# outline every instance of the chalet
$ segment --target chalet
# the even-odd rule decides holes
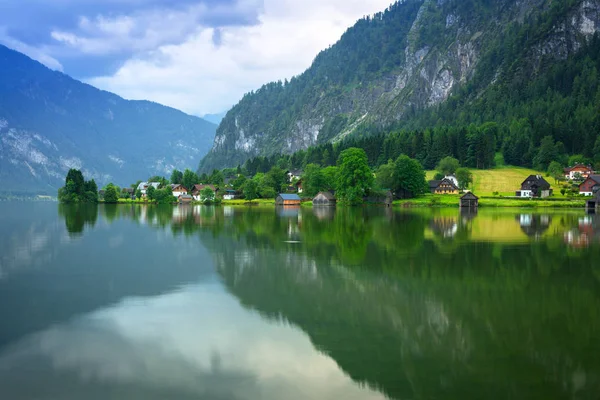
[[[579,185],[579,194],[587,196],[591,196],[596,192],[600,191],[600,175],[589,175],[584,182]]]
[[[543,198],[549,197],[552,193],[552,189],[550,188],[550,184],[540,175],[530,175],[521,185],[521,190],[515,192],[517,197],[528,198],[534,197]]]
[[[565,179],[569,180],[573,180],[576,178],[576,174],[579,174],[584,180],[594,173],[592,167],[582,164],[578,164],[571,167],[564,169]]]
[[[457,185],[455,185],[453,181],[447,178],[440,180],[435,180],[429,181],[429,185],[431,193],[438,194],[459,194],[459,189]]]
[[[183,185],[179,184],[171,184],[171,187],[173,194],[174,197],[179,198],[179,196],[188,194],[188,191]]]
[[[301,201],[301,198],[296,194],[280,194],[276,197],[275,201],[276,205],[300,205]]]
[[[216,195],[218,191],[218,190],[214,185],[210,184],[204,185],[206,184],[195,184],[192,190],[192,195],[195,201],[203,201],[200,197],[200,195],[201,191],[207,188],[210,188],[215,194]]]
[[[287,172],[288,182],[292,183],[294,180],[301,179],[302,175],[303,175],[303,171],[299,170],[291,170]]]
[[[236,191],[232,189],[226,189],[224,194],[223,195],[223,199],[226,200],[231,200],[235,199],[236,195]]]
[[[180,204],[187,204],[191,203],[194,199],[193,196],[186,194],[182,194],[178,196],[178,200]]]
[[[312,204],[313,202],[313,206],[335,206],[336,203],[336,199],[334,195],[330,192],[319,192],[313,199]]]
[[[460,207],[463,208],[477,208],[478,206],[478,197],[471,192],[467,192],[467,193],[460,197]]]
[[[303,193],[303,184],[302,179],[300,179],[296,182],[295,186],[297,193]]]
[[[155,188],[153,189],[157,189],[160,187],[160,183],[158,182],[141,182],[138,186],[136,190],[140,190],[142,194],[142,197],[146,198],[147,189],[151,186]]]

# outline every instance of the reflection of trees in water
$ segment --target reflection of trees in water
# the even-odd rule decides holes
[[[386,209],[339,208],[326,220],[308,209],[301,209],[299,217],[282,217],[271,209],[231,209],[199,207],[178,214],[173,208],[139,207],[122,215],[158,228],[168,225],[175,234],[197,235],[212,253],[225,283],[244,305],[278,320],[284,318],[304,330],[319,349],[330,356],[355,380],[377,388],[392,398],[533,398],[592,397],[600,391],[600,367],[595,355],[600,354],[597,338],[600,331],[600,268],[597,248],[589,248],[574,254],[566,251],[560,237],[518,245],[495,243],[473,243],[468,240],[471,227],[480,216],[450,217],[458,226],[452,239],[425,238],[425,230],[435,224],[436,214],[399,212]],[[298,234],[299,244],[287,244],[291,226]],[[567,216],[561,223],[568,228],[573,224],[573,217]],[[547,223],[540,219],[535,226],[542,227]]]
[[[584,397],[598,393],[600,366],[594,355],[599,349],[595,336],[600,330],[598,283],[583,288],[572,284],[590,273],[583,268],[567,283],[562,279],[548,279],[534,270],[525,275],[519,266],[506,263],[504,271],[494,260],[495,244],[479,244],[476,250],[464,245],[453,257],[437,253],[435,247],[425,246],[424,253],[433,253],[420,264],[399,268],[399,279],[344,265],[309,253],[296,253],[289,248],[266,251],[241,238],[230,243],[217,241],[209,246],[216,255],[218,269],[233,293],[246,305],[276,320],[284,318],[304,330],[319,349],[333,358],[353,379],[378,389],[393,398],[561,398],[577,392]],[[478,268],[486,263],[493,263],[497,270],[488,275],[478,273]],[[372,258],[373,269],[386,269]],[[398,266],[408,260],[399,257]]]
[[[58,211],[59,215],[64,218],[67,230],[71,236],[76,236],[82,234],[86,225],[92,228],[95,226],[98,216],[98,206],[95,204],[59,204]]]

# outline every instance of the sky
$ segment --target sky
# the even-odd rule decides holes
[[[0,43],[21,52],[53,69],[61,71],[75,78],[128,99],[146,99],[177,108],[194,115],[200,115],[223,112],[239,101],[244,94],[271,81],[288,79],[307,69],[318,52],[335,43],[347,28],[353,25],[359,18],[384,10],[393,0],[51,0],[0,0]]]

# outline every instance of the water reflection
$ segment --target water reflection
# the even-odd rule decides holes
[[[316,351],[306,335],[289,325],[271,323],[246,310],[217,284],[188,286],[177,292],[148,299],[131,298],[118,304],[33,335],[7,350],[0,357],[0,381],[4,382],[0,391],[7,398],[86,398],[161,399],[165,398],[190,399],[280,399],[283,391],[286,399],[384,399],[381,394],[358,386],[342,373],[332,359]]]
[[[0,317],[9,323],[0,340],[0,383],[0,398],[43,398],[48,393],[90,398],[218,398],[228,399],[299,398],[488,398],[594,398],[600,391],[600,310],[599,217],[576,212],[527,213],[497,210],[466,214],[455,210],[396,210],[389,208],[311,208],[275,209],[268,207],[158,207],[120,206],[98,208],[95,224],[85,222],[67,252],[56,246],[46,274],[12,275],[0,284]],[[81,228],[81,211],[61,210],[61,226]],[[14,316],[17,303],[25,318]]]

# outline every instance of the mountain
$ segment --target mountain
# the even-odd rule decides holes
[[[406,0],[392,5],[385,11],[360,20],[344,34],[337,43],[319,54],[307,71],[289,81],[270,83],[247,95],[228,112],[218,129],[212,150],[201,162],[200,170],[234,166],[256,156],[295,152],[314,145],[340,141],[348,137],[385,133],[393,129],[425,129],[437,126],[467,127],[471,124],[498,123],[502,135],[513,127],[526,136],[521,153],[539,147],[542,136],[549,135],[561,142],[570,154],[592,152],[599,121],[595,111],[600,103],[595,75],[600,65],[598,51],[598,32],[600,25],[600,0]],[[501,136],[496,142],[500,148],[505,138]],[[530,156],[523,163],[532,162]]]
[[[111,181],[124,186],[157,174],[168,175],[176,168],[192,167],[210,149],[217,126],[200,118],[187,115],[180,111],[148,101],[128,101],[114,94],[100,90],[52,70],[16,51],[0,46],[0,64],[2,71],[0,75],[0,192],[43,193],[55,195],[57,188],[63,185],[66,172],[72,167],[82,169],[86,178],[94,178],[99,186]]]
[[[215,114],[206,114],[202,116],[203,119],[217,125],[218,126],[225,116],[227,112],[225,112],[227,111]]]

